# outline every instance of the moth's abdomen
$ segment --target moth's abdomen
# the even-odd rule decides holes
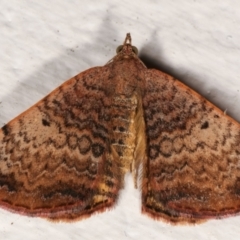
[[[136,147],[136,134],[135,119],[137,108],[137,98],[134,93],[131,97],[127,97],[124,95],[118,95],[113,98],[113,103],[111,111],[112,111],[112,130],[111,145],[114,152],[118,155],[119,163],[122,172],[125,173],[132,169],[132,164],[134,156],[134,152]]]

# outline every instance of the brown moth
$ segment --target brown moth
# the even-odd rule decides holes
[[[0,206],[8,210],[31,216],[37,216],[55,220],[70,220],[79,219],[110,208],[117,202],[119,190],[123,188],[124,174],[131,170],[135,184],[142,191],[142,211],[156,219],[162,219],[172,223],[189,222],[193,223],[208,219],[237,214],[240,210],[240,125],[204,98],[171,76],[154,69],[147,69],[138,57],[136,48],[131,45],[131,36],[127,34],[124,44],[119,48],[116,56],[103,67],[95,67],[81,73],[67,81],[29,109],[1,128],[0,133]]]

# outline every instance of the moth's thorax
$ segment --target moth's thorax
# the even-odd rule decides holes
[[[122,57],[116,59],[108,65],[111,67],[111,72],[115,74],[111,76],[111,83],[112,87],[114,90],[113,94],[115,95],[120,94],[125,95],[130,98],[133,94],[135,91],[142,92],[144,89],[145,84],[144,79],[145,79],[144,75],[144,71],[147,69],[146,68],[140,60],[139,58],[132,56],[126,58]]]

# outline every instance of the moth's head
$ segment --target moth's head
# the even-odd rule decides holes
[[[136,55],[136,57],[138,53],[138,49],[134,46],[132,46],[131,41],[131,37],[130,33],[127,33],[125,40],[123,44],[123,45],[118,46],[116,50],[117,55],[121,55],[126,56],[126,57]]]
[[[134,46],[132,46],[131,41],[131,37],[130,33],[127,33],[125,40],[123,44],[124,45],[121,45],[116,49],[117,55],[112,58],[106,65],[115,62],[113,63],[118,63],[116,62],[121,61],[127,59],[133,59],[137,61],[139,61],[145,66],[138,57],[137,55],[138,53],[138,49]]]

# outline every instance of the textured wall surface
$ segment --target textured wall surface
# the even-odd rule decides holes
[[[31,106],[69,78],[91,67],[103,65],[114,56],[116,47],[122,43],[127,32],[131,32],[133,44],[138,48],[140,57],[148,67],[156,68],[176,77],[205,97],[240,122],[240,30],[240,2],[236,0],[200,1],[135,1],[131,2],[126,0],[98,1],[63,1],[43,0],[39,2],[27,0],[20,1],[14,0],[10,1],[2,0],[0,18],[1,33],[0,44],[0,122],[1,126]],[[53,223],[42,219],[23,216],[0,209],[0,239],[57,239],[61,240],[70,239],[198,239],[239,239],[240,216],[227,218],[220,220],[212,220],[196,226],[173,226],[160,221],[155,221],[140,212],[140,192],[134,188],[132,177],[127,175],[125,188],[121,193],[118,205],[111,211],[95,215],[88,219],[71,223]]]

